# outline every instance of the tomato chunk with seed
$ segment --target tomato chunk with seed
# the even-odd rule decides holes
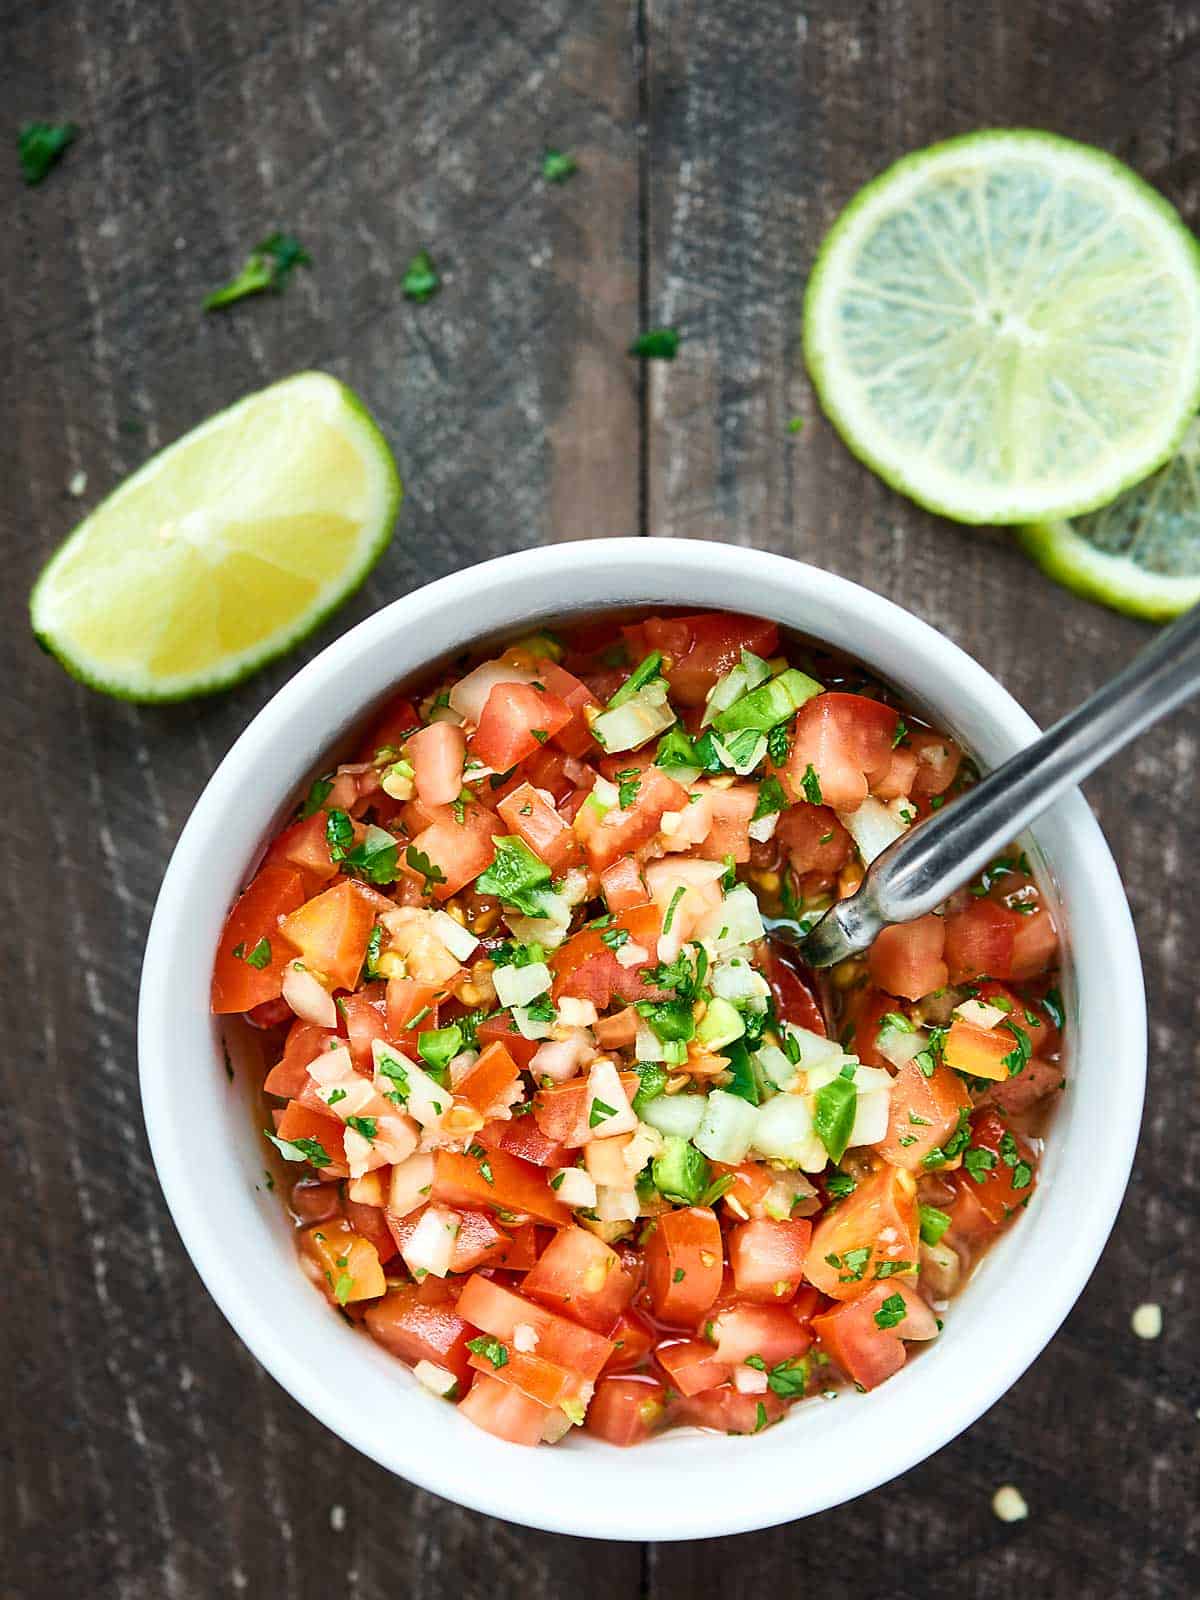
[[[915,1000],[945,987],[948,980],[947,964],[943,958],[946,936],[942,918],[932,913],[909,923],[892,925],[883,929],[870,948],[868,965],[872,981],[893,995]]]
[[[899,1070],[891,1085],[888,1129],[884,1140],[874,1148],[887,1163],[918,1173],[926,1156],[946,1142],[957,1127],[962,1113],[970,1107],[970,1097],[961,1079],[946,1066],[938,1064],[928,1078],[915,1061],[910,1061]]]
[[[522,783],[499,802],[498,811],[507,828],[518,837],[557,875],[582,860],[582,849],[573,829],[544,798],[544,794],[528,783]]]
[[[531,1217],[558,1227],[570,1221],[570,1213],[555,1197],[542,1170],[503,1151],[479,1146],[480,1155],[441,1148],[436,1152],[432,1198],[452,1206],[487,1206]]]
[[[904,1340],[923,1340],[935,1337],[938,1325],[928,1305],[910,1284],[898,1281],[876,1284],[860,1299],[838,1305],[813,1319],[812,1328],[826,1352],[848,1378],[866,1390],[873,1389],[904,1366],[907,1356]],[[896,1306],[893,1296],[902,1303]]]
[[[625,1268],[618,1254],[600,1239],[584,1229],[572,1225],[559,1231],[524,1280],[522,1291],[543,1304],[604,1335],[609,1336],[637,1290],[637,1281]]]
[[[662,1425],[665,1415],[665,1390],[661,1384],[648,1375],[603,1377],[597,1385],[585,1419],[585,1429],[612,1444],[625,1447],[643,1442]]]
[[[645,1250],[649,1300],[654,1316],[665,1325],[693,1329],[717,1299],[721,1289],[723,1273],[723,1246],[720,1226],[712,1208],[693,1206],[664,1213],[657,1218]]]
[[[368,893],[352,880],[344,880],[293,911],[280,922],[279,931],[306,967],[322,976],[332,989],[353,989],[358,983],[377,909]],[[292,952],[285,947],[285,954],[290,958]]]
[[[466,1281],[459,1300],[459,1312],[470,1324],[511,1346],[518,1329],[532,1329],[536,1337],[535,1351],[542,1359],[558,1364],[588,1381],[595,1381],[613,1350],[612,1341],[477,1273]]]
[[[284,967],[293,954],[287,942],[280,937],[280,920],[299,909],[305,896],[301,874],[291,867],[267,866],[262,869],[231,909],[220,938],[212,983],[211,1005],[215,1013],[244,1012],[281,994]]]
[[[805,1263],[805,1277],[821,1292],[836,1300],[856,1299],[867,1293],[882,1273],[886,1279],[906,1272],[915,1276],[918,1258],[916,1187],[914,1178],[907,1172],[888,1166],[858,1183],[856,1189],[820,1218],[815,1226]]]
[[[490,691],[475,733],[470,742],[470,753],[480,763],[499,772],[506,772],[531,755],[572,721],[572,709],[555,695],[522,683],[497,683]]]
[[[784,1303],[794,1297],[802,1281],[804,1264],[812,1232],[812,1225],[804,1219],[776,1221],[764,1218],[744,1223],[730,1230],[728,1237],[729,1258],[738,1294],[748,1299],[770,1303]]]
[[[469,1394],[459,1403],[458,1410],[477,1426],[511,1443],[534,1446],[542,1442],[543,1432],[552,1414],[549,1408],[531,1399],[514,1386],[501,1383],[493,1376],[480,1373],[475,1376]]]

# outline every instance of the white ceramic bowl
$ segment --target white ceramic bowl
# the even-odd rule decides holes
[[[228,1084],[208,1003],[212,956],[226,910],[297,790],[327,751],[390,686],[441,654],[542,618],[618,604],[679,604],[763,614],[858,656],[992,766],[1035,737],[1036,725],[997,682],[945,637],[888,601],[840,578],[773,555],[712,543],[627,539],[565,545],[506,556],[443,579],[384,608],[327,649],[285,685],[240,737],[202,794],[172,856],[152,921],[141,986],[138,1048],[144,1112],[159,1177],[183,1241],[211,1293],[248,1348],[297,1400],[336,1433],[387,1468],[440,1495],[510,1521],[577,1535],[642,1540],[697,1538],[756,1529],[814,1513],[878,1486],[926,1457],[981,1415],[1018,1377],[1053,1335],[1095,1267],[1123,1194],[1138,1132],[1145,1071],[1144,998],[1136,943],[1118,872],[1081,794],[1063,799],[1031,832],[1041,877],[1056,900],[1067,932],[1070,1080],[1053,1125],[1039,1185],[1026,1215],[1002,1239],[949,1313],[939,1341],[874,1393],[808,1403],[758,1438],[728,1438],[679,1429],[624,1451],[579,1434],[555,1448],[521,1449],[481,1432],[418,1388],[405,1368],[329,1308],[301,1272],[278,1197],[258,1188],[264,1155],[244,1084]]]

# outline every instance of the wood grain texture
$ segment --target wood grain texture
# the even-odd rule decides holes
[[[521,1531],[450,1507],[383,1473],[329,1436],[266,1377],[224,1324],[177,1244],[149,1162],[137,1099],[133,1024],[140,951],[162,868],[195,796],[238,731],[304,658],[392,595],[491,554],[559,538],[642,531],[733,539],[806,557],[891,594],[958,638],[1044,721],[1076,701],[1136,647],[1144,630],[1051,589],[999,536],[953,529],[897,499],[850,458],[817,413],[795,350],[799,295],[819,234],[858,185],[905,149],[983,122],[1031,122],[1093,139],[1131,160],[1197,220],[1200,15],[1194,6],[905,0],[807,5],[544,0],[460,3],[79,0],[0,0],[0,103],[8,118],[72,116],[84,132],[40,190],[0,170],[0,550],[0,739],[10,800],[0,841],[0,946],[9,997],[0,1125],[3,1414],[0,1593],[15,1600],[206,1600],[229,1596],[675,1600],[705,1592],[873,1596],[1184,1596],[1196,1591],[1197,1314],[1187,1274],[1197,1198],[1194,809],[1200,720],[1182,714],[1092,789],[1130,887],[1150,980],[1153,1075],[1135,1182],[1103,1267],[1052,1347],[1013,1392],[963,1438],[885,1492],[788,1530],[678,1549],[602,1546]],[[154,449],[247,390],[309,364],[328,367],[361,391],[395,444],[408,493],[396,541],[364,589],[310,645],[230,696],[152,712],[106,702],[71,683],[28,642],[24,598],[38,566],[76,517]],[[287,291],[206,319],[198,303],[276,225],[295,231],[315,257]],[[681,359],[639,371],[623,353],[640,317],[683,328]],[[446,276],[442,295],[422,308],[401,299],[398,277],[417,248],[431,250]],[[1014,1529],[993,1520],[989,1496],[1002,1480],[1021,1485],[1033,1515]],[[1131,1339],[1128,1312],[1145,1297],[1165,1305],[1165,1336],[1152,1346]],[[576,150],[583,171],[559,189],[538,176],[545,143]],[[76,471],[89,474],[82,502],[66,493]]]
[[[650,320],[681,328],[680,357],[653,370],[648,449],[652,533],[732,540],[797,556],[861,581],[927,618],[973,653],[1044,723],[1096,688],[1145,639],[1148,630],[1069,596],[1034,572],[1003,535],[957,528],[900,499],[849,455],[819,411],[798,351],[798,317],[806,274],[824,231],[857,188],[906,150],[982,125],[1039,125],[1104,145],[1156,179],[1193,225],[1200,219],[1198,143],[1184,111],[1200,92],[1200,45],[1195,7],[1015,4],[796,5],[760,0],[749,28],[735,11],[688,0],[649,0]],[[1013,1391],[963,1437],[886,1491],[803,1525],[730,1544],[655,1555],[649,1592],[678,1600],[704,1585],[785,1591],[799,1569],[815,1594],[834,1593],[851,1551],[860,1594],[925,1597],[1005,1594],[1181,1596],[1196,1593],[1200,1542],[1195,1480],[1200,1312],[1186,1269],[1200,1198],[1194,1070],[1197,1064],[1195,795],[1200,713],[1189,708],[1089,786],[1128,887],[1145,959],[1151,1018],[1151,1076],[1142,1140],[1130,1194],[1100,1269],[1058,1338]],[[1020,1484],[1033,1510],[1028,1523],[1005,1528],[991,1516],[990,1495],[1001,1482]],[[1146,1298],[1164,1305],[1165,1336],[1148,1346],[1131,1335],[1129,1313]],[[790,417],[805,418],[802,434],[787,432]]]

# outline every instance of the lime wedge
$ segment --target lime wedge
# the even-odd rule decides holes
[[[66,540],[43,569],[31,596],[34,635],[75,677],[104,692],[136,701],[170,701],[219,690],[247,676],[312,631],[359,585],[386,545],[401,498],[401,485],[387,443],[359,399],[328,374],[306,371],[249,396],[163,450],[116,489]]]
[[[851,449],[893,486],[935,511],[968,523],[1026,523],[1069,517],[1103,504],[1156,469],[1176,448],[1200,400],[1200,250],[1172,207],[1121,163],[1092,148],[1040,132],[996,130],[955,139],[904,158],[860,192],[838,219],[819,253],[804,302],[804,340],[807,363],[824,408]]]
[[[1048,574],[1076,592],[1126,613],[1156,621],[1167,620],[1200,602],[1200,421],[1193,421],[1175,455],[1155,473],[1100,510],[1069,521],[1043,522],[1018,531],[1018,540]]]

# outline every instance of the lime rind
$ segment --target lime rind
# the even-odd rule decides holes
[[[1140,480],[1173,454],[1200,402],[1200,248],[1169,203],[1113,157],[1058,136],[1023,130],[997,130],[955,138],[904,158],[859,192],[835,222],[815,262],[804,303],[804,353],[822,404],[852,452],[897,489],[934,511],[968,523],[1040,522],[1090,511]]]
[[[1200,422],[1193,421],[1174,456],[1156,472],[1103,508],[1071,521],[1042,522],[1019,530],[1018,541],[1046,573],[1078,593],[1126,613],[1154,621],[1167,621],[1200,602]]]
[[[402,485],[388,444],[360,397],[338,380],[322,372],[302,372],[242,399],[164,449],[122,483],[66,539],[40,573],[29,599],[35,640],[77,680],[110,696],[141,703],[174,702],[226,690],[277,659],[315,631],[359,588],[387,546],[402,497]],[[221,497],[246,505],[220,532],[221,556],[207,551],[203,526],[195,529],[187,554],[194,568],[209,563],[214,582],[191,586],[185,607],[172,609],[171,574],[145,537],[114,543],[111,527],[137,521],[137,506],[170,510],[181,528],[198,516],[171,487],[206,440],[216,447],[216,466],[227,473]],[[213,659],[186,671],[158,672],[151,665],[156,647],[181,627],[220,634],[219,604],[222,556],[234,569],[225,589],[256,579],[297,602],[276,628],[240,648],[207,650],[203,637],[196,651]],[[151,663],[135,662],[125,647],[111,655],[81,643],[81,621],[89,621],[88,587],[136,598],[143,592],[155,599],[138,619],[137,648]],[[359,480],[352,519],[338,515],[336,482],[321,483],[317,510],[306,513],[305,498],[316,488],[302,455],[316,428],[343,446]],[[323,518],[354,525],[343,551],[332,547],[325,572],[306,574],[304,555],[288,559],[290,530],[305,532],[311,557],[315,524]],[[266,551],[255,550],[255,517],[274,523],[274,542]],[[282,499],[284,515],[272,516],[274,500]]]

